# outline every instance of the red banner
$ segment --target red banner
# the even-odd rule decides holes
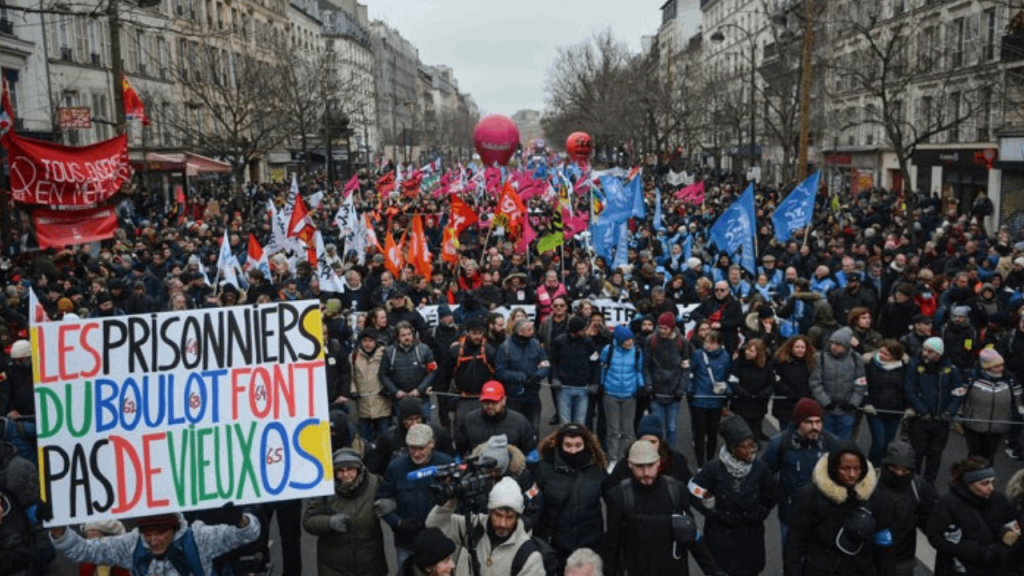
[[[112,197],[131,176],[126,134],[93,145],[82,147],[72,147],[19,137],[12,132],[6,138],[9,156],[12,197],[16,203],[56,206],[89,206],[98,204]]]
[[[41,248],[52,248],[60,249],[68,245],[82,244],[112,238],[117,228],[117,216],[114,206],[79,210],[52,210],[40,208],[32,210],[32,216],[38,241]]]

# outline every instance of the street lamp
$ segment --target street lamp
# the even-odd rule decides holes
[[[756,62],[756,39],[758,32],[752,33],[740,26],[730,23],[724,24],[710,36],[711,41],[718,44],[725,40],[725,36],[720,29],[727,28],[734,28],[742,32],[750,44],[750,70],[749,79],[750,101],[749,119],[750,125],[750,143],[749,147],[750,161],[751,166],[755,165],[756,122],[755,118],[756,110],[755,92],[756,88],[756,80],[755,76]]]

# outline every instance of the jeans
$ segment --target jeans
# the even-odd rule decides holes
[[[570,422],[581,424],[585,424],[585,417],[587,412],[588,400],[588,393],[586,387],[564,386],[558,391],[557,399],[558,401],[557,410],[562,425],[566,424]]]
[[[359,420],[360,426],[360,434],[365,441],[375,443],[379,437],[387,431],[392,417],[383,417],[381,418],[362,418]]]
[[[826,413],[823,419],[823,428],[827,431],[835,435],[838,440],[851,440],[855,419],[854,413],[842,413],[838,414]]]
[[[871,443],[868,455],[868,459],[876,468],[880,466],[881,460],[885,454],[888,446],[897,436],[901,420],[898,416],[894,417],[890,416],[867,415],[866,417],[869,429],[871,433]]]
[[[634,418],[636,406],[636,398],[619,399],[605,393],[604,404],[607,422],[608,455],[610,460],[618,460],[626,456],[626,452],[635,440]]]
[[[663,426],[663,430],[662,437],[665,438],[670,447],[675,448],[677,441],[677,422],[680,405],[680,401],[676,400],[664,403],[656,399],[651,401],[650,408],[650,413],[659,417]]]

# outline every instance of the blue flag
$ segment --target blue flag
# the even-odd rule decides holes
[[[692,256],[693,238],[694,234],[693,233],[689,233],[686,238],[683,245],[684,259],[689,260]]]
[[[818,170],[793,189],[787,197],[777,207],[772,218],[774,224],[776,239],[780,242],[787,242],[794,231],[806,227],[811,221],[813,215],[815,199],[819,185],[821,174],[820,170]]]
[[[740,265],[752,275],[756,274],[754,242],[754,235],[756,230],[753,183],[750,183],[744,192],[717,220],[711,229],[711,239],[719,249],[734,257],[737,252],[741,252]]]
[[[630,216],[642,219],[646,217],[641,173],[638,173],[626,186],[626,195],[632,199],[632,207]]]
[[[612,224],[617,224],[625,221],[632,217],[634,201],[622,184],[620,178],[604,176],[600,178],[604,193],[605,206],[599,217],[603,223]]]
[[[653,226],[656,231],[661,232],[666,229],[662,223],[661,192],[659,186],[656,190],[656,198],[654,220]]]
[[[620,267],[628,264],[628,245],[630,234],[628,223],[624,221],[617,225],[616,236],[616,249],[613,263],[610,269],[615,270]]]

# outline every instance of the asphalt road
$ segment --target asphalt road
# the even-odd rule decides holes
[[[776,515],[774,511],[766,524],[767,565],[763,574],[769,575],[782,574],[781,546]],[[678,427],[679,435],[677,446],[691,462],[691,469],[695,460],[690,440],[689,412],[684,408],[680,412]],[[301,576],[317,576],[316,565],[316,541],[312,536],[303,532],[302,541],[303,571]],[[966,456],[966,447],[962,436],[952,433],[943,458],[942,470],[947,472],[952,463]],[[934,563],[934,552],[919,532],[918,561],[917,576],[929,576]],[[1000,480],[1004,482],[1022,466],[1021,462],[1009,459],[1001,449],[994,464],[997,474],[997,487]],[[274,576],[282,576],[280,540],[276,522],[272,521],[271,532]],[[546,437],[555,427],[546,424],[553,411],[550,394],[544,389],[542,395],[543,408],[540,438]],[[51,566],[50,575],[71,576],[77,574],[77,569],[64,559],[60,559]],[[857,438],[859,445],[867,452],[870,436],[867,426],[863,425]],[[766,421],[764,431],[770,437],[779,431],[774,422]],[[384,527],[388,553],[393,555],[393,547],[389,528]],[[691,560],[691,574],[702,574],[695,563]],[[943,494],[947,489],[940,475],[939,490]],[[392,574],[397,570],[392,562]]]

